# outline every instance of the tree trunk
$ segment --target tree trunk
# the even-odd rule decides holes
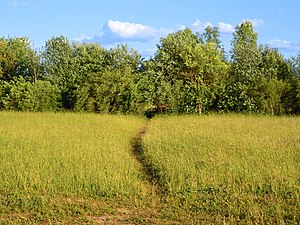
[[[198,110],[199,114],[202,114],[202,102],[199,98],[198,100]]]

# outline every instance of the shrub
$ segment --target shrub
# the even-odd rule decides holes
[[[39,80],[34,83],[30,83],[21,77],[8,82],[2,82],[0,85],[0,108],[7,110],[30,111],[53,111],[58,109],[60,105],[59,96],[59,92],[57,88],[47,81],[43,81]]]

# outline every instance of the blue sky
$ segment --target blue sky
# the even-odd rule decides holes
[[[287,57],[295,55],[300,52],[300,15],[300,0],[170,0],[64,0],[0,0],[0,36],[9,37],[28,37],[36,47],[42,47],[47,40],[54,36],[64,35],[71,41],[90,41],[99,42],[106,48],[112,47],[119,43],[126,43],[130,46],[140,51],[143,56],[153,55],[161,37],[165,37],[168,33],[176,31],[185,27],[191,28],[194,32],[202,32],[206,25],[218,26],[221,34],[221,39],[226,51],[229,51],[232,34],[236,25],[247,19],[252,21],[259,36],[259,42],[277,48]]]

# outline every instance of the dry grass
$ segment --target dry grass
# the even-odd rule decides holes
[[[0,212],[11,218],[12,214],[38,221],[49,218],[51,220],[56,218],[55,214],[60,218],[69,217],[70,211],[74,211],[74,216],[87,213],[95,207],[91,205],[93,201],[89,200],[85,203],[79,204],[76,199],[87,198],[100,199],[121,199],[125,204],[130,203],[134,204],[149,196],[148,190],[136,159],[132,155],[130,141],[137,131],[145,123],[143,118],[130,116],[63,113],[23,113],[1,112],[0,117]],[[75,199],[67,204],[59,204],[61,198]]]
[[[0,112],[0,224],[33,224],[37,223],[48,224],[56,223],[63,224],[248,224],[300,224],[300,176],[300,117],[242,116],[238,115],[182,116],[159,117],[149,121],[146,132],[139,133],[145,125],[145,119],[132,116],[61,113],[22,113]],[[156,184],[157,188],[150,183],[151,178]],[[133,151],[134,143],[137,149]]]
[[[170,201],[182,209],[201,213],[205,212],[214,220],[221,222],[225,221],[234,223],[242,221],[258,223],[268,223],[299,222],[300,194],[300,117],[278,117],[231,115],[211,115],[209,116],[175,116],[158,118],[151,121],[148,132],[144,138],[145,157],[153,164],[161,187],[169,193]]]

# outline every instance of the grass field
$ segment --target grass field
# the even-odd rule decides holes
[[[179,116],[158,117],[148,121],[140,117],[129,116],[64,113],[24,113],[0,112],[0,224],[50,224],[54,223],[71,224],[209,224],[300,224],[300,117],[245,116],[241,115]],[[134,141],[139,149],[134,150]]]
[[[127,116],[114,116],[89,114],[19,113],[11,113],[1,112],[0,117],[0,212],[2,212],[2,221],[6,215],[7,220],[15,220],[11,217],[40,220],[49,219],[60,220],[74,211],[88,207],[93,201],[87,202],[83,199],[113,199],[112,203],[119,198],[126,202],[130,202],[134,198],[143,199],[147,194],[143,178],[140,172],[138,163],[132,156],[130,141],[144,122],[142,118]],[[70,212],[59,212],[67,205],[72,208]],[[52,211],[48,208],[50,203],[53,207]],[[78,201],[82,203],[81,207],[77,205]]]
[[[187,210],[202,221],[209,221],[213,223],[269,223],[273,224],[294,223],[300,222],[300,117],[292,117],[245,116],[239,115],[222,115],[220,116],[181,116],[163,117],[152,120],[149,126],[148,131],[144,137],[144,156],[154,169],[156,179],[163,193],[169,193],[169,202],[177,202],[178,212],[183,211],[182,218]]]

